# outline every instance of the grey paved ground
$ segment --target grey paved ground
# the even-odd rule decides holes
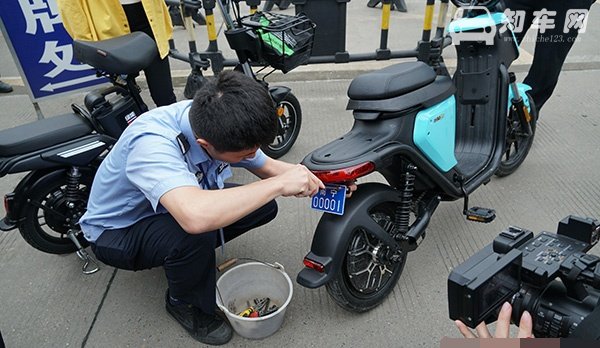
[[[462,202],[442,204],[432,219],[426,239],[418,250],[410,254],[403,275],[393,292],[380,307],[361,315],[347,313],[334,304],[324,289],[308,290],[294,284],[294,297],[288,309],[283,327],[273,336],[257,342],[235,336],[228,346],[301,347],[437,347],[443,336],[458,337],[447,312],[446,279],[451,269],[474,252],[488,243],[504,227],[511,224],[527,227],[535,231],[555,229],[558,220],[570,213],[600,218],[600,136],[600,101],[598,91],[600,53],[597,43],[600,26],[588,24],[588,32],[575,47],[569,59],[569,70],[563,73],[558,88],[542,114],[534,145],[526,162],[515,174],[507,178],[495,179],[471,196],[473,204],[495,208],[499,214],[495,222],[487,225],[466,222],[461,214]],[[80,273],[80,262],[75,255],[58,256],[45,254],[27,245],[17,231],[0,234],[0,328],[8,347],[49,347],[72,346],[101,347],[186,347],[199,346],[164,311],[163,296],[166,283],[161,269],[138,272],[119,271],[107,266],[90,277]],[[350,72],[368,69],[371,65],[351,64],[346,68],[327,66],[317,68],[318,73],[292,74],[281,78],[294,91],[303,106],[304,120],[299,139],[284,160],[297,163],[306,153],[348,130],[352,122],[351,113],[344,111]],[[275,221],[232,242],[226,250],[228,257],[249,257],[282,263],[293,279],[302,267],[302,259],[308,250],[319,215],[308,208],[308,199],[279,199],[280,213]],[[0,128],[7,128],[35,120],[36,116],[22,87],[14,93],[0,97]],[[417,38],[421,9],[420,3],[408,1],[410,14],[394,13],[393,28],[396,23],[405,48]],[[68,111],[70,102],[82,103],[82,94],[41,103],[47,116]],[[356,26],[349,26],[348,49],[376,46],[377,39],[371,40]],[[349,17],[359,22],[358,14],[368,13],[376,33],[378,12],[355,0],[350,5]],[[2,47],[0,72],[4,76],[17,76],[6,50]],[[19,175],[0,179],[0,192],[10,192],[18,181]],[[252,178],[244,172],[237,172],[234,180],[247,183]],[[599,24],[600,13],[596,7],[589,20]],[[360,181],[381,180],[375,174]],[[342,78],[318,80],[317,76],[331,76]],[[524,70],[525,65],[517,65],[517,69]]]

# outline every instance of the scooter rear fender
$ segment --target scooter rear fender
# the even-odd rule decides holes
[[[357,190],[353,194],[351,198],[346,201],[345,212],[343,216],[324,213],[317,226],[313,239],[311,250],[306,257],[323,265],[325,270],[321,272],[305,267],[297,276],[297,281],[300,285],[310,288],[317,288],[328,282],[338,270],[343,261],[348,244],[353,232],[361,226],[366,227],[385,243],[394,248],[399,247],[396,241],[379,225],[367,214],[371,208],[383,202],[393,202],[398,203],[402,200],[400,193],[387,185],[378,183],[368,183],[359,185]]]

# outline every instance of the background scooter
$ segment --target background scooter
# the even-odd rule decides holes
[[[158,53],[155,42],[146,34],[138,32],[121,37],[97,42],[75,41],[73,45],[76,59],[97,69],[98,75],[107,77],[112,86],[89,92],[84,99],[85,107],[72,105],[73,112],[0,131],[0,177],[10,174],[29,172],[18,184],[14,191],[5,195],[4,200],[6,215],[0,222],[0,229],[7,231],[18,228],[24,239],[33,247],[46,253],[61,254],[75,252],[86,262],[83,269],[86,274],[98,269],[88,269],[89,262],[93,261],[83,249],[88,245],[79,228],[78,220],[85,212],[92,182],[97,169],[107,152],[127,126],[148,109],[140,95],[140,89],[134,80],[139,72],[149,65]]]
[[[193,70],[188,78],[184,91],[185,97],[191,99],[197,90],[203,85],[205,78],[202,72],[211,67],[215,76],[223,70],[224,60],[222,53],[217,49],[217,37],[219,32],[216,27],[213,10],[216,6],[221,14],[226,29],[224,33],[231,49],[235,50],[239,63],[235,69],[256,80],[267,88],[277,107],[278,119],[278,132],[274,142],[261,148],[269,157],[278,158],[286,154],[291,148],[299,135],[302,121],[302,111],[299,101],[287,86],[270,86],[264,79],[276,69],[286,73],[307,62],[312,52],[315,25],[305,16],[301,14],[294,16],[264,12],[258,12],[258,6],[251,7],[248,15],[242,16],[240,9],[239,0],[202,1],[198,0],[166,0],[170,6],[180,6],[183,21],[189,36],[189,55],[183,55],[171,44],[171,57],[189,62]],[[203,2],[204,6],[209,45],[205,51],[197,52],[192,17],[202,6]],[[272,69],[259,79],[257,75],[266,69]],[[260,66],[259,70],[255,73],[252,66]]]
[[[494,174],[507,175],[515,171],[524,160],[532,144],[537,115],[532,100],[527,94],[528,86],[517,83],[508,68],[518,55],[518,48],[498,0],[485,0],[464,11],[465,18],[455,20],[449,25],[450,38],[462,38],[461,42],[455,42],[457,51],[457,70],[452,78],[443,64],[442,52],[450,39],[443,35],[448,2],[443,0],[436,38],[430,40],[434,1],[428,0],[422,40],[419,44],[419,61],[396,64],[355,78],[348,89],[349,100],[347,109],[353,110],[354,124],[349,132],[308,155],[302,162],[326,183],[342,184],[376,171],[383,175],[388,183],[363,183],[344,205],[344,186],[336,186],[318,193],[312,200],[312,207],[327,212],[321,218],[315,232],[310,251],[304,259],[305,268],[298,274],[297,281],[305,287],[314,288],[325,285],[330,296],[345,310],[362,312],[379,305],[394,288],[402,272],[408,252],[415,250],[425,236],[426,227],[440,202],[464,199],[463,213],[471,221],[490,222],[496,217],[493,209],[467,206],[469,194],[490,180]],[[452,1],[458,6],[465,5],[459,1]]]

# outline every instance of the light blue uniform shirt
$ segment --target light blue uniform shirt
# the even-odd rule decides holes
[[[100,166],[94,179],[86,212],[79,221],[86,240],[95,242],[104,230],[124,228],[152,215],[167,213],[166,209],[159,203],[161,196],[174,188],[185,186],[193,186],[205,189],[220,189],[224,187],[224,181],[232,175],[229,163],[214,160],[196,143],[188,117],[191,101],[183,101],[171,105],[154,109],[144,114],[134,121],[123,133]],[[234,165],[250,169],[263,167],[267,158],[260,149],[254,158],[243,161]],[[183,134],[191,146],[184,155],[177,139],[178,134]]]

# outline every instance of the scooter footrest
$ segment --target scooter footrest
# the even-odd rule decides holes
[[[481,207],[473,207],[468,209],[465,213],[467,220],[478,222],[487,223],[491,222],[496,218],[496,213],[494,209],[485,208]]]

